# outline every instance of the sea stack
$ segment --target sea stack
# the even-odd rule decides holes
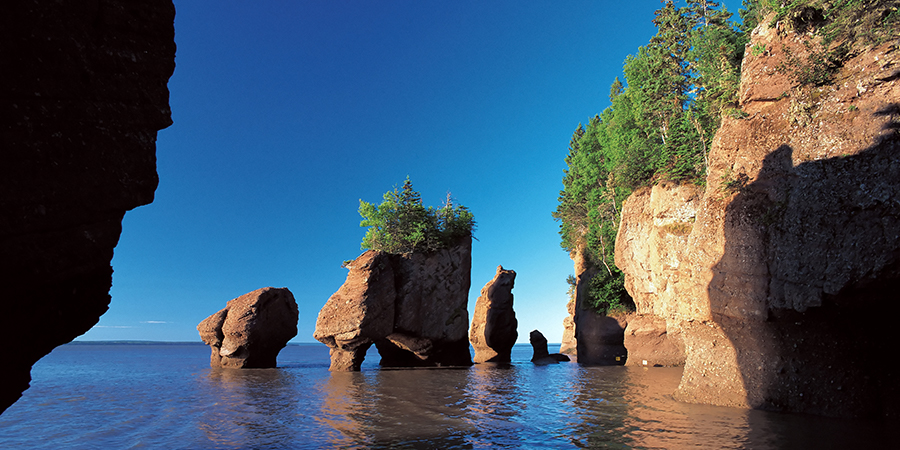
[[[210,316],[199,324],[197,328],[204,343],[211,347],[211,367],[234,368],[275,368],[277,356],[291,338],[297,335],[298,309],[294,296],[287,288],[266,287],[243,295],[228,302],[225,308]]]
[[[510,354],[518,336],[517,331],[517,322],[513,306],[513,290],[516,273],[511,270],[505,270],[502,266],[498,266],[494,278],[483,287],[477,300],[470,331],[469,340],[475,350],[474,363],[495,362],[507,363],[511,361]]]
[[[345,283],[334,293],[319,312],[314,337],[330,347],[332,371],[358,371],[368,349],[374,344],[380,353],[382,366],[403,367],[468,366],[472,364],[467,338],[468,318],[467,304],[471,267],[471,237],[467,236],[454,246],[432,252],[397,254],[369,250],[347,265],[349,272]]]
[[[555,364],[562,361],[570,361],[570,358],[566,355],[558,353],[549,354],[548,347],[548,341],[539,330],[533,330],[528,337],[533,348],[533,356],[531,360],[534,363],[539,365],[550,364]]]

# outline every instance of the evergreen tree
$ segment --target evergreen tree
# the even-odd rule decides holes
[[[473,214],[464,206],[452,204],[448,193],[448,201],[441,209],[427,208],[422,204],[421,195],[414,189],[408,176],[401,189],[395,189],[384,194],[383,201],[379,206],[360,200],[359,214],[364,218],[359,225],[368,228],[361,245],[362,249],[372,249],[398,254],[419,251],[433,251],[451,246],[462,237],[471,236],[475,226]]]
[[[655,14],[656,35],[634,55],[627,58],[623,68],[625,83],[616,78],[610,87],[610,106],[583,127],[579,125],[570,142],[559,205],[552,216],[560,221],[561,246],[569,251],[580,249],[601,272],[590,284],[590,298],[597,310],[605,310],[626,297],[622,274],[614,265],[614,250],[622,202],[634,189],[663,180],[704,182],[706,155],[723,108],[735,99],[745,36],[730,21],[731,14],[713,0],[687,0],[687,6],[678,7],[674,1],[668,0]]]

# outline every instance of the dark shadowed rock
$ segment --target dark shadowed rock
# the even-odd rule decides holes
[[[574,261],[575,277],[574,297],[567,306],[570,315],[567,319],[563,338],[567,346],[566,352],[576,357],[578,363],[590,365],[624,365],[628,356],[624,343],[624,335],[628,317],[627,313],[613,316],[598,313],[588,306],[589,286],[590,281],[602,268],[595,267],[585,255],[582,247],[569,254]],[[574,344],[575,351],[570,350]]]
[[[278,354],[297,333],[298,308],[292,293],[286,288],[278,288],[266,287],[243,295],[228,302],[225,308],[210,316],[199,324],[197,328],[203,341],[211,347],[211,366],[229,368],[275,368]]]
[[[549,354],[548,349],[548,341],[539,330],[533,330],[528,337],[533,348],[533,356],[531,360],[533,363],[541,365],[548,364],[556,364],[562,361],[570,361],[570,359],[567,355],[558,353]]]
[[[513,308],[513,290],[516,273],[511,270],[504,270],[502,266],[498,266],[494,278],[484,286],[477,301],[470,331],[469,340],[475,350],[474,363],[491,362],[510,362],[510,354],[518,336],[517,331],[517,322]]]
[[[367,251],[348,265],[349,271],[346,281],[321,309],[317,321],[314,337],[330,347],[332,371],[359,371],[367,350],[375,343],[382,358],[381,365],[396,367],[437,366],[464,366],[471,365],[467,335],[468,321],[467,300],[470,283],[471,259],[471,238],[467,238],[457,246],[429,253],[391,254],[373,250]]]
[[[4,285],[0,339],[8,344],[4,350],[4,381],[0,387],[0,411],[7,409],[28,386],[32,364],[58,346],[88,331],[108,308],[112,276],[111,261],[125,211],[152,202],[157,184],[155,148],[157,131],[171,124],[167,82],[174,69],[174,8],[171,0],[126,1],[118,0],[74,1],[65,2],[33,0],[4,2],[0,16],[0,161],[0,284]]]

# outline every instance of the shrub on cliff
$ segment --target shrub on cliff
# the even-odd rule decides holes
[[[791,2],[780,2],[773,0],[744,0],[747,11],[747,18],[757,22],[772,14],[770,26],[781,23],[801,36],[809,54],[803,56],[793,55],[783,46],[787,59],[775,69],[788,76],[797,84],[818,86],[830,84],[847,59],[862,49],[891,41],[897,41],[897,30],[900,25],[900,0],[845,0],[839,1],[817,0],[795,0]]]
[[[740,66],[747,37],[730,18],[731,14],[713,0],[686,0],[686,6],[676,6],[676,2],[669,0],[657,11],[654,21],[658,33],[624,62],[624,82],[616,78],[610,90],[610,106],[590,120],[586,127],[579,125],[570,142],[559,205],[552,216],[560,222],[561,246],[570,252],[580,248],[593,266],[601,267],[605,274],[589,285],[594,306],[599,311],[616,302],[622,292],[622,276],[614,264],[614,250],[622,202],[634,189],[664,181],[704,183],[707,153],[723,112],[736,101]]]
[[[416,251],[429,252],[452,246],[461,238],[471,236],[475,227],[474,215],[464,206],[453,204],[449,194],[444,206],[440,208],[427,207],[423,206],[420,194],[412,188],[412,182],[407,177],[401,189],[396,188],[385,193],[381,205],[376,205],[360,200],[359,214],[364,218],[359,225],[368,228],[361,244],[362,249],[372,249],[396,254],[409,253]]]
[[[617,268],[610,272],[603,270],[600,271],[591,278],[588,283],[588,289],[587,302],[589,307],[598,313],[607,315],[632,311],[636,308],[633,301],[624,286],[624,274]]]

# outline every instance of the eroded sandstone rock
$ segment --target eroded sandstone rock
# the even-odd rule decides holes
[[[29,385],[31,365],[56,347],[88,331],[108,308],[112,273],[110,265],[125,211],[152,202],[157,184],[155,148],[157,131],[171,124],[167,83],[174,69],[174,7],[171,0],[128,1],[112,0],[63,2],[34,0],[5,2],[0,19],[0,137],[0,282],[4,287],[0,325],[0,340],[8,344],[4,351],[4,381],[0,386],[0,412],[8,408]]]
[[[626,363],[627,353],[624,343],[624,335],[628,320],[628,314],[622,314],[611,316],[600,314],[592,310],[587,305],[589,280],[601,269],[591,266],[580,249],[570,255],[574,261],[576,284],[574,288],[574,300],[569,302],[569,307],[571,322],[571,332],[570,344],[574,343],[576,351],[573,352],[580,364],[595,365],[621,365]]]
[[[469,336],[469,340],[475,352],[473,359],[475,363],[489,362],[510,362],[510,354],[518,336],[517,329],[517,323],[513,306],[513,290],[516,273],[511,270],[505,270],[502,266],[498,266],[494,278],[483,287],[477,300]]]
[[[573,356],[577,356],[577,342],[575,338],[575,320],[574,322],[576,302],[573,297],[567,304],[567,315],[564,319],[563,324],[563,334],[559,352],[565,354]]]
[[[899,312],[895,294],[900,288],[900,146],[900,81],[900,54],[895,41],[854,54],[836,76],[834,85],[798,86],[773,69],[786,60],[788,52],[798,55],[807,52],[801,35],[770,27],[764,19],[748,44],[767,48],[765,53],[745,52],[739,105],[748,116],[742,119],[724,117],[710,152],[706,189],[697,196],[684,194],[687,187],[670,185],[637,192],[625,204],[616,249],[616,262],[626,275],[626,285],[640,313],[665,320],[667,333],[679,333],[684,343],[685,369],[675,398],[694,402],[843,416],[897,416],[897,372],[883,369],[883,358],[890,350],[892,319]],[[670,212],[697,208],[688,234],[672,233],[666,222],[677,223]]]
[[[654,315],[635,315],[630,316],[624,335],[624,346],[626,346],[628,357],[625,365],[634,366],[650,366],[654,367],[683,366],[685,362],[684,342],[679,331],[670,331],[667,327],[665,320]]]
[[[537,330],[530,331],[529,340],[533,350],[533,356],[531,360],[533,363],[541,365],[546,364],[555,364],[562,361],[570,361],[570,359],[567,355],[559,353],[550,354],[548,350],[548,342],[541,332]]]
[[[331,296],[319,313],[314,338],[330,346],[332,371],[358,371],[368,349],[375,343],[381,356],[381,365],[397,367],[432,366],[464,366],[472,364],[467,337],[468,319],[467,304],[471,267],[471,238],[466,238],[454,247],[425,254],[416,253],[397,255],[371,250],[364,253],[348,265],[349,271],[346,281],[336,293]]]
[[[277,288],[267,287],[250,292],[227,302],[227,306],[201,322],[197,328],[203,342],[211,347],[211,366],[227,368],[275,368],[278,354],[297,333],[298,308],[292,293],[286,288]]]

